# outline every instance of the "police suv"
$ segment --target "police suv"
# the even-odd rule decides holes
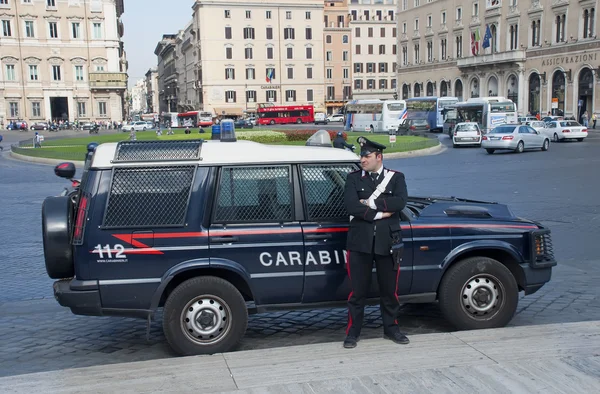
[[[345,247],[349,223],[343,200],[346,174],[360,169],[357,154],[332,147],[327,134],[324,146],[272,146],[246,141],[236,141],[235,134],[224,132],[221,140],[145,141],[100,144],[88,157],[80,186],[66,196],[47,197],[42,208],[43,243],[47,273],[53,280],[56,300],[75,314],[99,316],[107,315],[140,317],[149,320],[162,306],[164,334],[172,348],[180,355],[207,354],[232,350],[245,334],[249,314],[276,309],[345,306],[350,289],[345,267]],[[410,198],[400,217],[405,249],[397,290],[401,303],[438,303],[445,317],[459,330],[506,326],[515,313],[519,292],[534,293],[550,280],[554,261],[549,230],[536,223],[515,217],[505,205],[454,198]],[[68,178],[74,177],[73,165],[58,165],[56,174]],[[372,299],[378,296],[376,276],[373,272]]]

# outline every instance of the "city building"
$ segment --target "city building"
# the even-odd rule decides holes
[[[396,22],[397,0],[350,0],[349,8],[350,16],[350,26],[352,33],[352,60],[353,66],[352,81],[353,85],[352,94],[352,99],[392,99],[397,89],[397,27]],[[407,0],[402,0],[405,4]]]
[[[131,113],[145,113],[146,111],[147,100],[146,95],[146,84],[144,79],[139,79],[136,83],[131,90],[131,107],[130,109]]]
[[[176,68],[176,61],[175,57],[176,47],[175,42],[177,38],[177,34],[164,34],[161,40],[157,45],[154,52],[158,59],[157,73],[158,87],[158,112],[162,114],[166,112],[177,112],[178,94],[178,72]]]
[[[147,113],[157,113],[159,109],[159,105],[158,76],[158,72],[157,68],[151,68],[146,72],[144,82],[145,80],[146,98],[147,102],[146,105],[146,109]]]
[[[313,104],[322,102],[324,97],[323,36],[324,0],[279,0],[275,2],[249,2],[242,0],[197,0],[193,7],[193,23],[198,38],[197,49],[196,85],[202,109],[211,110],[218,115],[236,116],[255,111],[258,103],[272,103],[276,105]]]
[[[184,29],[179,32],[176,41],[176,49],[175,54],[178,77],[178,92],[179,96],[178,103],[178,112],[192,111],[202,107],[202,97],[198,92],[197,76],[198,72],[197,68],[198,62],[198,49],[197,30],[194,28],[193,21],[190,21]]]
[[[476,97],[501,96],[509,98],[516,103],[520,114],[551,113],[579,118],[584,111],[591,113],[600,109],[600,97],[596,92],[600,62],[600,43],[597,36],[596,0],[478,0],[474,1],[456,0],[401,0],[398,6],[399,49],[398,56],[398,93],[402,98],[424,96],[455,96],[462,100]]]
[[[325,106],[328,114],[337,113],[352,96],[352,33],[349,23],[348,0],[331,0],[325,1],[324,8],[324,44]]]
[[[125,98],[127,87],[127,62],[122,40],[123,26],[120,17],[124,11],[123,0],[0,0],[0,122],[5,124],[13,120],[25,120],[31,122],[50,120],[80,120],[115,121],[124,119]]]

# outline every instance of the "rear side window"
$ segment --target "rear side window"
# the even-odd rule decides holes
[[[197,166],[164,166],[166,167],[142,168],[115,168],[113,173],[110,192],[103,222],[103,228],[183,226],[185,222],[186,214],[195,173]]]
[[[349,173],[357,170],[356,166],[349,164],[343,164],[339,165],[306,165],[302,166],[302,181],[307,219],[312,221],[325,220],[348,220],[348,214],[344,205],[344,187],[347,175]]]
[[[221,172],[214,216],[214,223],[245,223],[268,222],[288,222],[293,220],[291,171],[289,166],[251,166],[249,167],[224,167]]]

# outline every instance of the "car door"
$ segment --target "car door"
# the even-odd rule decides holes
[[[218,175],[216,195],[213,200],[213,212],[209,232],[210,264],[231,266],[248,274],[250,278],[250,285],[257,305],[295,303],[301,300],[304,276],[304,250],[301,225],[295,216],[291,165],[259,165],[257,166],[230,166],[221,168]]]
[[[299,184],[303,202],[304,219],[302,224],[305,252],[305,267],[303,303],[321,302],[347,299],[350,289],[346,266],[346,243],[349,221],[349,216],[344,206],[344,188],[347,174],[358,169],[357,165],[352,163],[305,164],[298,166]]]
[[[529,135],[532,142],[531,141],[531,146],[537,148],[541,148],[543,144],[543,142],[545,138],[542,134],[537,131],[532,127],[531,126],[527,126],[528,132]]]
[[[524,142],[525,148],[531,148],[534,143],[534,141],[532,137],[533,136],[529,134],[528,126],[522,125],[524,126],[520,126],[518,132],[519,140]]]

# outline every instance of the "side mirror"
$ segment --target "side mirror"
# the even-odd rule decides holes
[[[75,166],[73,163],[69,162],[64,162],[66,163],[61,163],[56,166],[55,165],[54,171],[57,176],[62,178],[71,179],[75,176],[76,170]]]

